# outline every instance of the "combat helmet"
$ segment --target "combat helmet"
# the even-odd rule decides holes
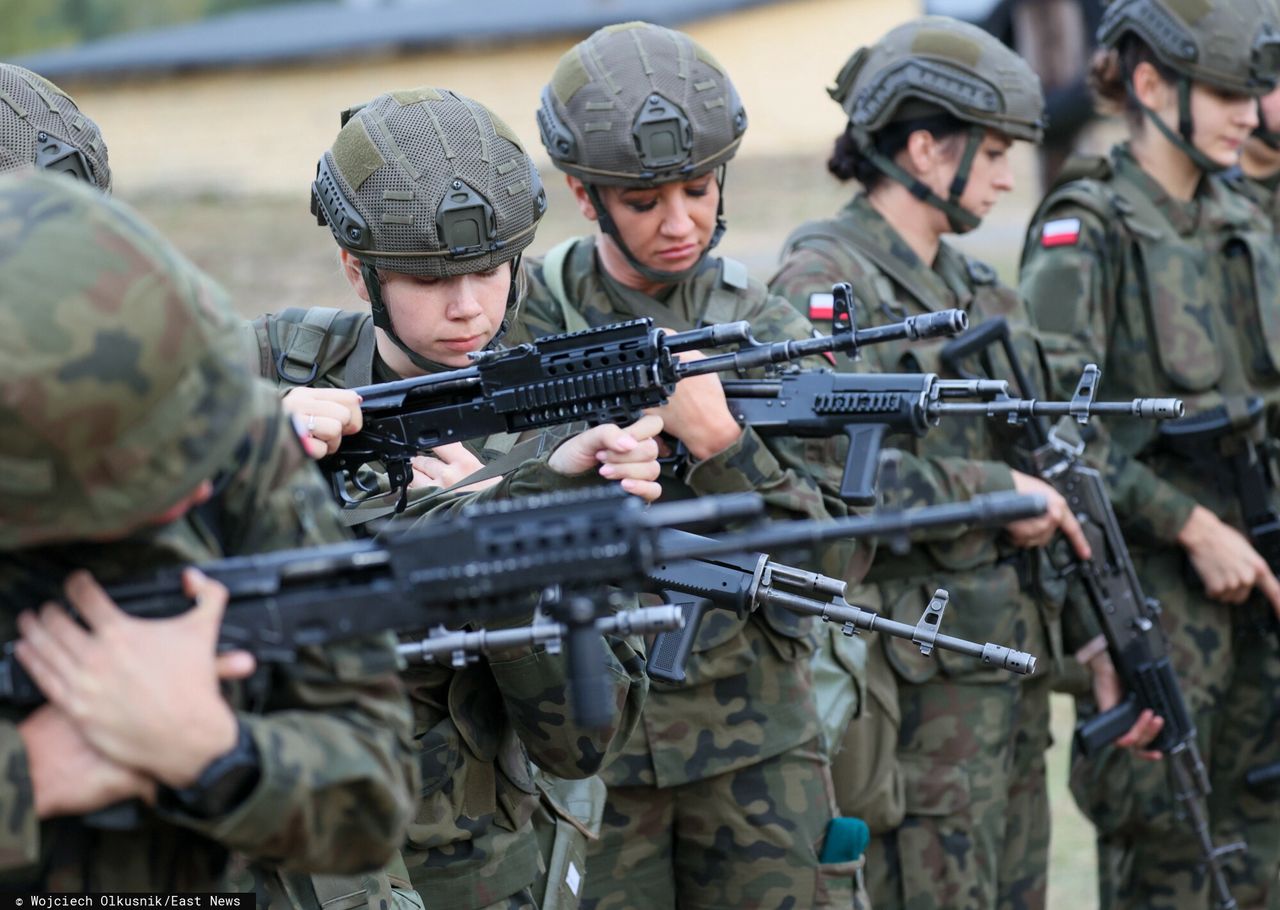
[[[0,550],[124,535],[170,508],[229,465],[255,425],[266,426],[280,414],[274,390],[245,369],[238,324],[221,291],[124,205],[78,182],[39,173],[0,176],[0,218],[9,228],[0,234],[0,425]]]
[[[0,173],[34,165],[38,168],[69,174],[110,193],[111,179],[106,144],[97,125],[82,113],[72,99],[54,84],[33,72],[12,64],[0,63]]]
[[[725,164],[736,154],[747,126],[747,114],[727,73],[709,52],[685,33],[643,22],[629,22],[601,28],[563,55],[542,93],[537,118],[541,140],[556,168],[584,182],[601,226],[640,274],[657,281],[676,282],[696,272],[702,260],[682,272],[656,271],[639,262],[624,243],[597,190],[600,185],[650,188],[667,182],[691,180],[714,171],[722,188]],[[718,243],[725,229],[722,193],[715,230],[705,253]]]
[[[1179,127],[1175,133],[1153,110],[1139,104],[1145,115],[1166,137],[1205,171],[1212,172],[1224,169],[1195,148],[1190,96],[1192,83],[1199,82],[1228,93],[1260,97],[1275,87],[1280,70],[1280,19],[1274,0],[1112,0],[1103,13],[1097,36],[1100,46],[1115,50],[1126,35],[1135,35],[1145,43],[1160,62],[1176,73],[1179,108]]]
[[[488,271],[510,261],[512,278],[507,307],[517,305],[521,287],[520,254],[532,241],[548,201],[539,174],[515,132],[486,106],[453,91],[425,87],[387,93],[342,113],[342,128],[331,148],[321,156],[312,188],[311,210],[320,225],[328,225],[338,245],[359,259],[375,322],[417,366],[428,370],[436,366],[406,345],[396,333],[382,298],[378,270],[441,278]]]
[[[987,129],[996,130],[1014,139],[1040,143],[1045,126],[1044,101],[1038,77],[1023,59],[986,31],[970,24],[942,16],[924,16],[891,30],[876,44],[858,49],[845,64],[828,92],[848,116],[849,132],[860,153],[887,177],[906,186],[915,196],[945,212],[953,230],[961,233],[977,227],[981,219],[959,205],[970,175],[972,163]],[[945,200],[876,149],[875,134],[889,124],[938,114],[944,111],[970,125],[968,139],[956,174]]]

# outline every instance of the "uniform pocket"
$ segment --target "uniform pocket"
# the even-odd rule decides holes
[[[906,814],[916,816],[943,817],[961,814],[968,810],[971,800],[971,793],[969,779],[963,768],[958,765],[939,763],[934,757],[903,755],[899,757],[903,777]]]
[[[1215,327],[1214,302],[1205,300],[1190,290],[1201,285],[1207,273],[1208,250],[1167,239],[1160,244],[1142,244],[1141,255],[1146,273],[1151,321],[1162,370],[1179,388],[1193,392],[1205,391],[1215,386],[1224,372],[1220,349],[1221,340]]]

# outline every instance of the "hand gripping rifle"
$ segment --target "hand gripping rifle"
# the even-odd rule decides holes
[[[887,434],[906,433],[922,436],[944,417],[967,415],[1003,417],[1015,425],[1039,417],[1071,416],[1083,424],[1096,415],[1123,415],[1161,419],[1181,416],[1181,404],[1175,399],[1140,398],[1127,402],[1096,402],[1092,396],[1098,370],[1090,364],[1072,401],[1059,402],[1013,397],[1005,380],[972,379],[944,380],[933,374],[870,374],[793,370],[765,380],[727,380],[723,383],[730,411],[737,421],[763,435],[827,437],[845,433],[850,443],[840,490],[841,499],[859,505],[874,504],[879,451]]]
[[[1145,708],[1164,718],[1164,726],[1152,746],[1168,757],[1176,797],[1192,826],[1220,910],[1237,907],[1224,878],[1223,861],[1228,854],[1245,849],[1243,844],[1215,847],[1205,807],[1211,784],[1197,744],[1196,729],[1169,657],[1169,645],[1159,621],[1160,605],[1144,593],[1100,474],[1081,460],[1083,447],[1060,437],[1038,415],[1025,422],[1033,472],[1065,497],[1091,546],[1092,558],[1083,561],[1072,549],[1067,573],[1078,577],[1089,604],[1102,627],[1112,661],[1128,695],[1120,704],[1078,725],[1074,742],[1082,754],[1089,757],[1130,729]],[[1007,323],[1001,317],[984,323],[947,345],[942,354],[943,362],[955,373],[964,376],[963,361],[976,354],[982,356],[990,371],[990,346],[998,343],[1004,351],[1014,380],[1025,395],[1033,389],[1013,346]],[[1096,366],[1086,369],[1072,401],[1092,401],[1100,375]],[[1160,399],[1160,413],[1182,414],[1182,401]]]
[[[837,324],[833,335],[771,343],[757,342],[747,321],[711,325],[690,331],[665,335],[647,318],[572,333],[549,336],[510,349],[472,354],[473,364],[461,369],[354,389],[362,398],[363,429],[343,439],[339,450],[321,461],[341,502],[354,505],[351,487],[370,495],[379,492],[357,473],[364,466],[379,462],[385,470],[392,491],[399,491],[398,510],[403,508],[412,474],[410,458],[435,446],[506,432],[514,433],[574,422],[626,424],[639,418],[644,409],[664,404],[682,378],[717,372],[750,370],[837,351],[855,356],[860,346],[894,340],[952,336],[966,327],[968,318],[959,309],[911,317],[899,323],[861,330],[852,325],[847,294],[837,305]],[[678,353],[737,344],[738,350],[693,361],[679,361]]]
[[[662,537],[662,532],[684,525],[721,524],[760,515],[763,502],[754,494],[704,497],[648,507],[613,484],[585,490],[472,506],[447,519],[420,524],[382,538],[224,559],[198,567],[228,588],[229,600],[219,634],[219,649],[249,651],[262,666],[296,661],[299,649],[386,631],[413,633],[439,626],[482,625],[533,613],[536,595],[558,585],[561,595],[551,599],[551,619],[565,627],[571,694],[578,719],[585,725],[606,723],[611,712],[601,681],[597,621],[608,612],[597,591],[606,585],[638,590],[655,567],[676,558],[700,558],[771,546],[812,547],[836,538],[869,533],[866,518],[776,524],[724,538],[699,538],[693,542]],[[190,608],[177,567],[144,579],[107,586],[107,593],[125,613],[146,619],[173,616]],[[0,656],[0,702],[34,707],[44,697],[13,656],[11,645]],[[1043,512],[1043,500],[1036,497],[995,497],[984,507],[1023,514]],[[907,510],[897,521],[910,523],[914,513]]]
[[[806,542],[806,527],[802,525],[767,526],[770,537],[754,537],[750,532],[732,537],[741,549],[718,556],[696,556],[708,539],[674,529],[661,532],[664,549],[685,557],[661,563],[648,572],[646,589],[663,595],[667,602],[681,606],[685,621],[682,628],[657,635],[647,662],[650,676],[672,683],[684,682],[686,664],[707,608],[727,609],[742,617],[767,604],[842,625],[846,636],[861,631],[881,632],[916,642],[927,657],[935,647],[962,653],[1020,674],[1034,672],[1035,656],[992,643],[981,644],[939,633],[949,595],[939,588],[919,621],[914,626],[881,617],[873,611],[848,603],[844,581],[775,562],[758,549],[778,549],[789,545],[781,534],[793,528],[797,542]],[[901,535],[916,529],[961,524],[1002,524],[1044,513],[1044,499],[1007,493],[974,497],[971,501],[839,519],[847,537],[860,538]]]

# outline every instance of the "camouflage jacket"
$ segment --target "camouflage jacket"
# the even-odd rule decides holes
[[[566,659],[539,649],[516,650],[504,659],[483,660],[460,670],[445,666],[412,666],[402,674],[412,703],[423,785],[403,853],[414,886],[430,903],[467,910],[495,903],[530,885],[540,874],[540,853],[530,820],[540,800],[532,766],[559,777],[577,779],[592,776],[616,754],[636,726],[648,684],[641,657],[624,638],[608,637],[601,642],[617,708],[612,726],[597,730],[577,726],[567,699]],[[338,387],[399,379],[377,356],[369,314],[289,311],[254,321],[264,371],[282,385],[289,384],[279,369],[299,380],[311,372],[296,359],[305,344],[318,365],[312,385]],[[425,519],[464,503],[572,488],[594,479],[567,479],[553,472],[543,459],[526,463],[482,493],[422,499],[410,506],[410,518]],[[472,442],[471,449],[483,460],[503,455],[519,440],[507,433]],[[321,332],[311,329],[318,317],[328,322]],[[521,336],[516,328],[503,341],[518,342]],[[295,350],[293,364],[279,351]]]
[[[1172,199],[1138,166],[1125,146],[1118,146],[1109,159],[1074,160],[1035,214],[1023,252],[1021,286],[1061,395],[1084,360],[1097,362],[1104,372],[1098,397],[1177,396],[1185,401],[1188,415],[1254,394],[1266,398],[1270,436],[1274,436],[1280,397],[1280,313],[1275,306],[1280,270],[1272,226],[1256,207],[1212,175],[1204,178],[1189,204]],[[1239,509],[1222,479],[1167,451],[1159,442],[1158,427],[1148,420],[1108,420],[1107,475],[1115,508],[1134,550],[1172,545],[1194,505],[1200,502],[1228,520],[1239,523]]]
[[[223,817],[199,819],[167,807],[145,812],[139,830],[116,832],[91,829],[72,817],[40,822],[34,814],[24,751],[13,726],[21,714],[7,709],[4,764],[12,786],[6,791],[4,836],[0,837],[0,882],[5,886],[81,891],[217,891],[230,849],[286,870],[348,872],[378,867],[401,843],[418,778],[410,741],[411,717],[396,675],[396,658],[389,636],[303,651],[295,664],[271,666],[267,700],[251,708],[243,688],[229,688],[227,693],[253,738],[262,762],[260,782],[246,800]],[[251,433],[234,466],[219,478],[214,498],[173,523],[139,532],[119,542],[36,547],[0,554],[0,635],[13,639],[17,612],[56,595],[70,570],[85,567],[104,583],[135,577],[159,567],[342,540],[346,537],[316,470],[306,462],[290,424],[278,416]]]
[[[1253,202],[1266,216],[1274,226],[1279,224],[1280,210],[1280,172],[1265,178],[1248,177],[1237,168],[1224,175],[1224,181],[1228,186]]]
[[[1016,295],[998,283],[994,270],[942,244],[932,268],[923,262],[862,194],[857,196],[835,218],[801,225],[784,244],[781,267],[769,286],[802,312],[829,317],[832,282],[847,281],[854,287],[857,325],[872,326],[951,306],[965,310],[973,324],[1003,315],[1025,346],[1025,317]],[[935,586],[947,587],[953,595],[946,622],[951,635],[1004,642],[1037,653],[1045,653],[1046,626],[1040,605],[1024,592],[1031,562],[1003,539],[1000,529],[965,529],[959,526],[920,537],[909,552],[901,556],[880,548],[867,576],[887,612],[902,621],[914,622]],[[906,507],[966,499],[976,494],[1014,488],[1009,464],[1015,439],[994,420],[947,419],[919,439],[894,441],[903,447],[898,479],[900,489],[884,492]],[[836,368],[849,371],[948,373],[939,356],[947,339],[925,342],[897,342],[866,347],[857,363],[841,355]],[[885,646],[894,668],[907,680],[923,681],[940,670],[951,676],[994,681],[1007,680],[1007,674],[982,668],[978,661],[960,655],[939,653],[926,661],[906,643],[886,638]]]
[[[688,667],[687,684],[678,687],[653,683],[638,731],[604,777],[610,785],[675,786],[745,767],[780,753],[817,735],[818,727],[810,696],[811,679],[807,659],[814,646],[809,621],[783,611],[762,610],[742,620],[723,611],[710,611],[703,622]],[[593,238],[583,238],[566,249],[559,277],[563,300],[549,287],[543,261],[529,260],[530,294],[520,317],[536,337],[649,315],[660,326],[680,330],[706,323],[749,319],[759,339],[810,338],[812,327],[731,261],[709,258],[699,274],[673,287],[662,301],[618,285],[597,267]],[[661,478],[664,500],[753,490],[763,494],[774,517],[823,517],[844,507],[834,497],[827,499],[808,473],[807,461],[832,457],[828,446],[804,445],[792,440],[766,441],[747,428],[738,442],[725,451],[679,472],[666,465]],[[829,574],[842,574],[849,549],[831,549],[823,566]]]

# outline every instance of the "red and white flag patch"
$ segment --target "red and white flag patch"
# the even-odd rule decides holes
[[[809,317],[810,321],[824,320],[829,321],[834,319],[834,295],[830,292],[814,292],[809,295]]]
[[[1042,247],[1047,248],[1074,245],[1078,242],[1081,231],[1081,222],[1079,218],[1065,218],[1046,222],[1042,232]]]

